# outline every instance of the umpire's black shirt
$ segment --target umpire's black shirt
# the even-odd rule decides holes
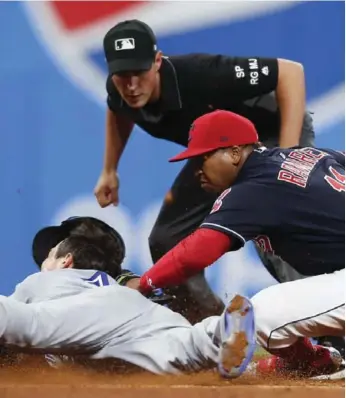
[[[160,73],[161,79],[161,96],[159,101],[147,105],[140,109],[134,109],[128,106],[117,91],[110,77],[107,78],[108,107],[118,114],[123,114],[153,136],[187,146],[189,130],[192,123],[197,117],[217,109],[229,110],[244,116],[251,120],[255,124],[261,141],[269,140],[278,143],[280,128],[280,115],[274,92],[278,81],[278,60],[271,58],[241,58],[218,55],[198,54],[190,54],[181,56],[163,57]],[[306,129],[312,129],[310,116],[306,115],[304,122]]]

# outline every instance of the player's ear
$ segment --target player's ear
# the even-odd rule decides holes
[[[72,268],[73,266],[73,257],[71,253],[68,253],[65,257],[62,263],[63,264],[63,268]]]
[[[230,152],[232,159],[234,165],[236,165],[240,162],[241,156],[241,147],[239,146],[234,146],[230,148]]]

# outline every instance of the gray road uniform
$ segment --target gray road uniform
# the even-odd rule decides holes
[[[217,361],[222,331],[220,316],[211,317],[193,326],[182,316],[161,305],[155,304],[133,289],[120,286],[107,274],[90,270],[63,269],[53,271],[36,273],[30,276],[17,286],[14,293],[10,297],[0,296],[0,340],[2,344],[18,347],[23,351],[70,356],[84,355],[91,359],[100,359],[113,358],[123,360],[157,374],[166,373],[177,373],[181,370],[197,370],[215,366]]]

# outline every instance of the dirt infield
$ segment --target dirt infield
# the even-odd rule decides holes
[[[301,398],[311,397],[322,398],[339,398],[344,397],[344,390],[340,388],[318,387],[278,387],[274,388],[267,386],[240,386],[220,387],[222,386],[208,387],[192,386],[166,387],[162,386],[158,387],[117,387],[112,385],[84,386],[71,386],[63,385],[55,386],[51,385],[39,386],[26,385],[16,386],[0,387],[0,396],[3,398],[87,398],[133,398],[137,396],[141,398],[149,398],[157,396],[171,398],[184,398],[188,395],[191,398],[272,398],[270,397],[288,398],[294,397]]]
[[[128,374],[102,374],[90,371],[86,372],[74,369],[62,372],[51,369],[36,369],[30,368],[13,369],[0,368],[0,398],[135,398],[151,398],[156,396],[171,398],[272,398],[303,398],[307,397],[322,398],[340,398],[345,396],[345,384],[343,380],[337,382],[302,380],[266,379],[247,376],[243,376],[236,380],[230,381],[222,379],[214,372],[205,372],[197,374],[180,376],[157,376],[143,372]]]

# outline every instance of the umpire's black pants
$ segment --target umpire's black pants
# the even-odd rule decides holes
[[[205,192],[200,186],[191,162],[187,162],[178,175],[164,201],[157,219],[149,238],[149,244],[153,262],[157,262],[162,256],[184,238],[190,234],[199,226],[210,211],[212,206],[218,195]],[[220,314],[224,307],[223,302],[213,293],[204,276],[204,272],[191,278],[181,286],[175,288],[171,291],[176,294],[177,298],[174,309],[182,314],[194,323],[210,315]],[[257,250],[263,263],[272,276],[281,282],[302,278],[295,270],[282,260],[276,256]],[[307,113],[305,118],[300,145],[305,146],[314,146],[314,134],[311,115]],[[268,147],[275,147],[279,143],[268,140],[263,143]]]

